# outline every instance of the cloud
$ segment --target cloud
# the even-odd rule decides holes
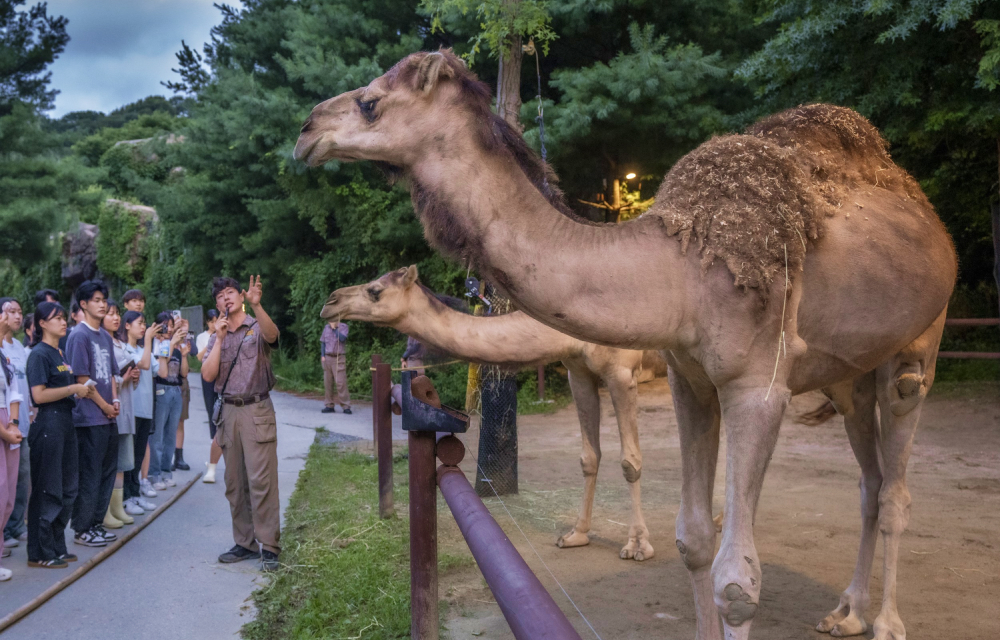
[[[69,19],[67,31],[71,39],[65,50],[52,66],[52,87],[60,91],[50,116],[59,117],[71,111],[90,110],[109,112],[123,105],[150,95],[170,95],[160,82],[177,78],[170,68],[177,66],[175,54],[181,47],[182,40],[200,52],[204,43],[209,41],[211,28],[220,21],[219,11],[212,6],[213,0],[48,0],[49,15],[63,15]]]

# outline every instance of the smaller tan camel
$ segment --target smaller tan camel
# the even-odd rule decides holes
[[[637,426],[638,406],[637,387],[645,360],[648,364],[662,358],[659,353],[604,347],[576,339],[550,328],[520,312],[490,317],[476,317],[450,308],[419,283],[417,266],[395,270],[367,284],[338,289],[331,294],[322,311],[322,317],[364,321],[394,328],[442,351],[471,362],[520,368],[561,361],[567,369],[580,423],[582,438],[581,465],[584,477],[583,499],[574,529],[558,538],[557,545],[562,548],[588,545],[598,470],[601,458],[599,381],[603,380],[608,388],[616,414],[621,443],[621,466],[629,488],[632,510],[627,544],[620,551],[620,558],[641,561],[655,556],[641,508],[640,480],[642,465]]]

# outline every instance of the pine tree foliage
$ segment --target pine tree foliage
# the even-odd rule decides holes
[[[894,157],[917,177],[954,236],[962,265],[960,279],[969,284],[987,279],[992,261],[989,203],[997,199],[997,140],[1000,135],[1000,96],[997,91],[1000,68],[1000,3],[981,0],[831,0],[820,4],[806,0],[770,0],[759,20],[779,26],[777,33],[739,67],[737,75],[753,87],[759,99],[754,109],[747,111],[746,118],[805,102],[824,101],[855,107],[881,129],[891,143]]]

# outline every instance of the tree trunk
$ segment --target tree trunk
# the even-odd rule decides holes
[[[481,405],[482,409],[479,444],[479,470],[474,487],[479,496],[514,494],[518,493],[517,384],[514,374],[501,368],[483,366],[480,371]],[[519,119],[521,103],[520,82],[522,59],[521,37],[517,35],[511,38],[507,49],[500,54],[497,88],[497,114],[519,133],[523,131]],[[511,310],[510,302],[494,294],[486,293],[493,303],[492,313],[505,313]],[[506,5],[515,4],[521,0],[505,0]],[[493,291],[493,286],[487,286],[486,291]]]
[[[998,297],[1000,297],[1000,201],[992,209],[992,236],[994,251],[994,276],[998,291]],[[998,179],[1000,179],[1000,138],[997,139],[998,157]]]
[[[514,35],[510,39],[508,48],[500,54],[497,90],[497,114],[519,132],[524,131],[518,118],[521,106],[520,85],[523,52],[522,51],[522,39],[520,35]],[[521,0],[505,0],[505,4],[517,4]]]

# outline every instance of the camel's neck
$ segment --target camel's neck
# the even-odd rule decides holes
[[[583,340],[623,348],[660,348],[674,345],[688,310],[684,287],[673,284],[682,281],[688,265],[676,240],[667,236],[659,217],[651,216],[620,225],[595,225],[582,223],[560,213],[544,198],[515,163],[470,147],[460,152],[428,159],[411,169],[414,201],[429,240],[439,249],[469,264],[501,289],[512,299],[517,307],[539,321]],[[642,313],[634,312],[637,300],[643,300]]]
[[[451,309],[422,291],[416,291],[411,297],[411,304],[406,315],[394,327],[424,343],[466,360],[479,363],[521,367],[542,364],[571,357],[581,351],[582,342],[548,327],[519,312],[499,316],[477,317]]]

